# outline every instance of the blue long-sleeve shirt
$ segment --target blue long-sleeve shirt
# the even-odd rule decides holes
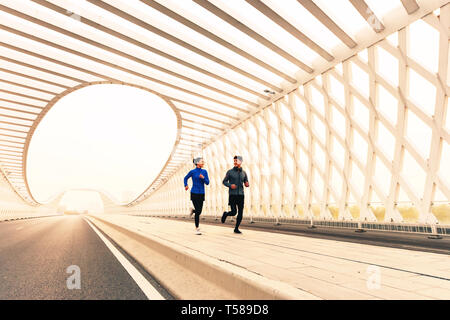
[[[191,193],[199,194],[203,194],[205,193],[204,184],[209,185],[209,179],[207,171],[203,169],[199,168],[196,168],[192,170],[184,177],[184,184],[185,188],[188,185],[187,182],[189,178],[192,178],[193,184],[192,188],[191,189]],[[198,176],[202,174],[204,178],[202,179]]]

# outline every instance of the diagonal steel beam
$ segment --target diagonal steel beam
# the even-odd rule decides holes
[[[112,47],[106,45],[75,33],[71,32],[25,14],[20,13],[20,17],[27,20],[58,32],[63,33],[70,37],[89,44],[93,46],[123,57],[136,62],[178,78],[198,85],[213,91],[215,91],[225,95],[252,105],[256,106],[257,104],[227,92],[181,74],[177,73],[145,60]],[[105,61],[80,52],[74,53],[74,50],[44,39],[17,30],[3,25],[3,27],[8,31],[28,38],[32,37],[36,41],[41,42],[53,47],[82,56],[90,60],[94,60],[105,65]],[[103,26],[95,22],[80,16],[80,21],[97,29],[112,35],[120,37],[124,40],[130,42],[135,40],[111,29]],[[38,0],[32,0],[45,7],[61,14],[67,14],[67,10],[52,4],[46,1]],[[108,65],[116,68],[119,66],[108,63]],[[18,12],[11,11],[12,14],[18,14]],[[157,78],[151,81],[159,81]]]
[[[130,37],[122,33],[121,33],[81,16],[79,21],[96,29],[102,31],[143,49],[153,53],[184,66],[228,84],[238,88],[244,91],[252,94],[264,99],[268,99],[266,96],[260,93],[241,85],[221,76],[201,68],[198,66],[185,61],[144,43]],[[46,1],[34,0],[37,3],[47,8],[66,15],[70,13],[66,10],[62,10],[57,6]]]
[[[381,21],[378,18],[375,14],[370,8],[364,0],[349,0],[351,3],[360,14],[372,28],[376,33],[378,33],[382,32],[385,28]]]
[[[0,131],[0,136],[5,137],[9,137],[14,138],[21,139],[25,140],[27,138],[25,137],[18,136],[2,133]],[[1,130],[5,130],[7,129],[1,128],[0,129]],[[19,143],[21,142],[16,142]]]
[[[19,124],[17,123],[11,122],[0,120],[0,123],[5,124],[17,126],[29,128],[32,126],[30,125]],[[27,133],[29,131],[18,131],[21,132]],[[4,128],[0,128],[5,130],[7,129]]]
[[[0,117],[4,117],[14,119],[22,120],[32,122],[35,120],[33,119],[25,118],[11,115],[7,114],[0,113]]]
[[[2,110],[15,111],[13,112],[23,113],[27,114],[36,115],[36,116],[40,114],[39,113],[27,111],[19,109],[15,109],[13,108],[0,106],[1,111]],[[28,120],[33,121],[33,120],[28,119]]]
[[[46,69],[30,64],[18,60],[12,59],[8,57],[2,56],[0,56],[0,59],[9,62],[29,68],[34,69],[38,71],[50,74],[76,82],[80,83],[84,83],[87,81],[60,73]]]
[[[17,149],[22,150],[24,149],[22,147],[14,146],[7,145],[3,144],[0,144],[0,147],[5,147]],[[0,141],[4,141],[2,140],[0,140]]]
[[[328,61],[333,61],[334,57],[328,52],[299,30],[282,17],[268,6],[259,0],[244,0],[258,10],[267,17],[280,26],[304,44],[321,56]]]
[[[14,71],[9,69],[3,68],[0,67],[0,71],[6,73],[12,74],[23,78],[28,78],[28,79],[36,81],[45,83],[53,86],[57,86],[62,88],[65,89],[69,89],[69,87],[61,84],[46,80],[41,78],[35,77],[25,74]]]
[[[236,106],[228,104],[219,100],[211,98],[211,97],[199,94],[193,91],[185,89],[143,74],[123,67],[87,54],[63,46],[49,41],[0,24],[0,28],[13,33],[55,48],[90,60],[121,71],[158,83],[162,85],[194,95],[211,101],[229,106],[232,108],[237,108]],[[76,70],[88,72],[90,70],[78,68],[77,66],[69,64],[52,59],[52,62],[68,67],[70,66]],[[119,82],[120,81],[102,74],[95,73],[96,76],[108,80]],[[258,105],[246,100],[244,101],[256,107]],[[31,53],[24,49],[20,49],[26,51],[26,53]],[[239,108],[239,110],[245,111],[247,110]],[[88,39],[86,38],[90,42],[97,43]],[[46,58],[39,55],[39,57],[44,59]],[[110,49],[119,52],[120,50]],[[143,59],[142,63],[147,63]],[[103,46],[102,44],[98,43],[99,46]],[[230,95],[228,93],[224,92],[226,95]],[[242,99],[237,97],[235,98]]]
[[[0,78],[0,82],[2,82],[16,86],[22,87],[28,89],[37,91],[48,94],[52,95],[56,95],[59,93],[49,91],[34,87],[15,82]]]
[[[218,122],[227,126],[231,126],[232,125],[231,123],[216,119],[211,117],[205,116],[201,114],[190,111],[185,110],[181,109],[178,110],[182,113],[184,113],[188,114],[201,118],[206,119],[211,121]]]
[[[31,99],[48,103],[51,100],[48,100],[32,96],[20,93],[14,91],[6,90],[0,88],[0,92],[1,92],[13,95],[18,96],[29,99]],[[0,44],[1,46],[1,42]]]
[[[112,81],[118,81],[118,80],[111,77],[100,74],[94,71],[82,68],[75,65],[64,62],[53,58],[36,53],[10,44],[4,42],[0,42],[0,46],[2,46],[28,55],[60,65],[71,69],[97,77],[101,79]],[[86,83],[86,80],[81,81]]]
[[[416,1],[414,0],[401,0],[402,4],[409,15],[413,14],[415,12],[420,8]]]
[[[0,139],[0,142],[4,142],[11,143],[20,144],[24,145],[25,144],[24,142],[20,142],[4,139]],[[17,149],[17,146],[16,147]]]
[[[311,0],[296,0],[306,9],[317,19],[324,25],[333,33],[344,43],[350,48],[355,48],[358,44],[344,31],[319,7]]]
[[[309,66],[304,63],[281,48],[276,45],[264,37],[257,33],[247,26],[224,11],[217,7],[207,0],[192,0],[196,3],[202,7],[228,23],[242,32],[246,34],[250,37],[259,42],[276,53],[305,71],[305,72],[309,73],[313,73],[314,70]]]
[[[227,41],[193,22],[180,15],[166,7],[152,0],[140,0],[142,2],[163,14],[186,26],[208,38],[213,41],[220,44],[228,49],[260,66],[281,77],[290,82],[295,83],[296,79],[286,74],[275,68],[269,64],[259,59],[240,48]]]
[[[143,28],[183,47],[193,52],[225,67],[231,70],[257,82],[269,87],[278,92],[283,90],[277,86],[257,77],[256,76],[229,63],[223,60],[216,57],[209,53],[194,46],[183,40],[171,35],[170,34],[147,23],[115,7],[108,4],[103,1],[97,0],[85,0],[111,13],[139,26]]]

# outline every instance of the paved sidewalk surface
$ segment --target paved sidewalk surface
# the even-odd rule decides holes
[[[123,215],[98,215],[100,218],[134,231],[138,231],[198,252],[208,256],[258,274],[266,278],[287,283],[323,299],[439,299],[450,300],[450,255],[423,252],[322,239],[242,229],[242,234],[233,234],[233,228],[228,225],[223,226],[201,225],[202,235],[195,235],[193,221],[177,221],[158,218]]]

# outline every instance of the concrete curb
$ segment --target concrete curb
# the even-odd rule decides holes
[[[112,239],[137,261],[174,296],[179,299],[220,299],[231,300],[235,299],[244,300],[315,300],[321,298],[282,282],[269,279],[238,266],[213,258],[202,253],[136,230],[131,230],[95,216],[88,216],[89,220]]]

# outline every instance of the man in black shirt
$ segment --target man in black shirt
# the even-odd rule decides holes
[[[235,216],[237,213],[236,223],[235,227],[234,232],[240,234],[239,227],[242,220],[243,215],[244,203],[244,189],[243,185],[248,188],[249,186],[248,178],[246,172],[242,169],[241,165],[243,160],[241,156],[234,156],[234,165],[233,169],[228,170],[224,179],[223,182],[224,185],[229,188],[229,204],[232,210],[228,212],[224,212],[221,221],[223,223],[225,223],[227,216]]]

